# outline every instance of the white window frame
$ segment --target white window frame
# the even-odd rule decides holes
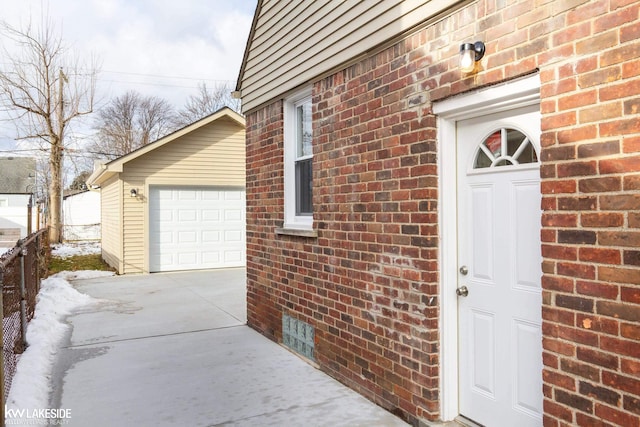
[[[0,207],[7,207],[9,206],[8,199],[6,198],[0,198]]]
[[[296,215],[296,176],[295,163],[297,159],[297,143],[296,139],[297,131],[297,123],[296,108],[300,105],[311,101],[312,97],[312,89],[309,87],[300,91],[285,99],[284,104],[284,221],[283,228],[295,230],[313,230],[313,215]]]

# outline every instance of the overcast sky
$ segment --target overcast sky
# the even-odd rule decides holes
[[[210,87],[226,82],[233,90],[239,70],[257,0],[0,0],[0,18],[15,27],[23,27],[31,19],[38,24],[43,8],[61,30],[64,41],[81,55],[94,54],[102,64],[99,79],[99,95],[102,102],[133,89],[144,94],[162,97],[178,108],[183,106],[189,95],[196,95],[198,82],[205,82]],[[13,128],[0,121],[0,156],[10,154],[5,151],[13,146]],[[6,63],[0,57],[0,67],[6,67]]]

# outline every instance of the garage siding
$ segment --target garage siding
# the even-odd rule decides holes
[[[124,273],[135,273],[148,272],[148,260],[145,255],[149,244],[148,209],[148,189],[150,185],[185,185],[245,187],[245,129],[232,119],[222,118],[185,135],[173,142],[165,145],[125,164],[121,175],[124,195],[123,223],[126,225],[123,231],[124,245]],[[136,188],[139,197],[130,197],[130,190]]]
[[[122,259],[122,235],[121,230],[122,226],[121,193],[122,183],[115,177],[102,184],[101,191],[101,215],[102,221],[101,228],[102,250],[102,256],[105,262],[122,274],[122,266],[120,262]]]

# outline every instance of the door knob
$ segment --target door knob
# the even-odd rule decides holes
[[[465,285],[462,286],[457,288],[456,290],[456,294],[459,296],[461,296],[465,297],[469,294],[468,289]]]

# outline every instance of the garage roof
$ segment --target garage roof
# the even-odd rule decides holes
[[[230,119],[235,122],[241,127],[245,128],[245,120],[243,116],[227,107],[223,108],[210,115],[203,118],[187,126],[157,140],[129,153],[107,163],[101,163],[96,165],[93,172],[86,182],[89,187],[94,187],[99,186],[108,179],[114,175],[123,171],[123,166],[127,163],[138,158],[143,155],[160,147],[213,122],[225,118]]]

